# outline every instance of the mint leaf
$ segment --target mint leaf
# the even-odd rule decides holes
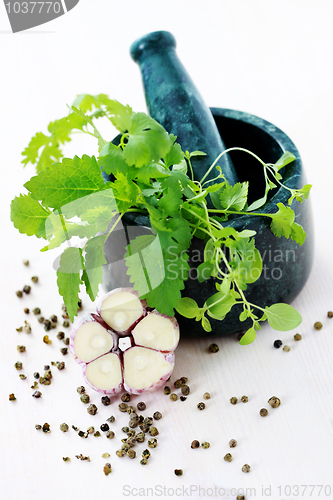
[[[242,337],[239,342],[240,345],[247,345],[251,343],[255,340],[256,336],[256,332],[254,328],[252,326]]]
[[[45,236],[50,242],[48,245],[41,249],[42,252],[55,248],[59,246],[66,241],[68,241],[74,236],[78,236],[81,238],[83,238],[90,235],[88,228],[86,226],[72,222],[67,221],[62,214],[57,211],[55,211],[49,215],[45,222]]]
[[[83,266],[82,249],[74,247],[70,247],[65,249],[61,256],[60,265],[57,271],[57,282],[60,294],[63,298],[66,305],[68,314],[71,321],[73,322],[74,317],[77,313],[77,307],[79,296],[78,296],[81,282],[80,275]]]
[[[24,233],[30,236],[34,235],[40,238],[45,238],[45,222],[49,216],[49,212],[44,209],[37,200],[32,199],[31,194],[25,195],[21,195],[13,199],[11,203],[11,214],[10,216],[15,228],[19,230],[20,233]]]
[[[102,190],[94,192],[88,195],[79,198],[61,207],[62,213],[69,219],[75,216],[81,217],[81,219],[86,220],[84,217],[87,211],[101,206],[106,207],[113,212],[117,212],[117,204],[112,187],[114,183],[107,183]]]
[[[291,306],[287,304],[281,303],[271,305],[270,307],[266,306],[265,311],[267,318],[268,322],[273,329],[280,331],[288,331],[293,329],[297,327],[301,324],[302,320],[301,315]]]
[[[190,319],[193,318],[197,317],[200,310],[197,303],[192,299],[188,297],[183,297],[178,300],[176,308],[176,311],[183,316]]]
[[[154,161],[157,162],[168,153],[172,145],[171,139],[163,127],[144,113],[136,113],[132,115],[128,136],[128,141],[124,150],[124,157],[128,165],[139,168]]]
[[[72,159],[67,158],[63,159],[61,163],[54,164],[46,170],[33,177],[24,185],[31,193],[32,198],[42,201],[43,205],[54,208],[59,208],[76,199],[102,189],[105,185],[100,169],[95,158],[84,155],[81,160],[77,155]]]
[[[228,184],[224,184],[220,192],[220,199],[221,207],[225,210],[237,210],[239,211],[243,209],[247,201],[248,191],[248,182],[244,182],[242,183],[237,183],[233,186]]]
[[[87,293],[92,301],[95,300],[98,293],[99,285],[102,281],[103,273],[103,265],[107,264],[104,254],[104,246],[107,235],[101,235],[90,239],[85,246],[85,257],[84,270],[82,275],[82,279],[85,284]]]

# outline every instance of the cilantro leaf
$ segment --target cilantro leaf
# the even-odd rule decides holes
[[[247,181],[242,183],[237,183],[233,186],[226,183],[223,185],[220,194],[220,199],[221,207],[225,210],[237,210],[239,211],[243,209],[247,201],[248,191],[248,187],[249,185]]]
[[[82,279],[85,284],[87,293],[92,301],[95,300],[98,293],[99,285],[102,281],[103,273],[103,265],[108,264],[104,255],[104,246],[107,235],[99,235],[89,240],[86,245],[85,250],[85,257],[84,270],[82,275]]]
[[[127,209],[136,204],[139,192],[138,186],[131,180],[126,177],[122,174],[119,174],[115,182],[111,183],[110,184],[112,188],[114,196],[117,201],[118,209],[121,212],[126,212]]]
[[[72,105],[80,109],[85,113],[89,111],[93,110],[93,108],[100,108],[100,107],[103,102],[108,97],[104,94],[96,95],[85,94],[82,94],[78,95]]]
[[[46,238],[45,231],[45,222],[51,213],[44,209],[38,201],[33,199],[30,194],[26,195],[21,194],[20,196],[13,199],[11,203],[11,220],[13,223],[15,228],[19,230],[20,233],[24,233],[30,236],[34,235],[40,238]]]
[[[111,100],[106,96],[101,95],[99,98],[100,103],[104,105],[106,110],[106,113],[112,123],[119,131],[123,133],[131,129],[131,118],[133,114],[132,108],[127,105],[125,106],[115,100]]]
[[[291,239],[296,242],[301,246],[302,246],[304,242],[306,237],[306,233],[302,226],[294,222],[291,226]]]
[[[74,317],[77,313],[77,307],[79,296],[78,296],[81,282],[80,275],[83,266],[82,249],[74,247],[70,247],[65,249],[61,256],[60,265],[57,271],[57,283],[60,295],[62,296],[66,305],[68,314],[71,321],[73,321]]]
[[[120,173],[126,176],[130,169],[124,158],[123,151],[119,146],[117,146],[110,142],[108,142],[102,149],[98,160],[98,164],[102,167],[104,172],[109,175],[112,174],[117,177]]]
[[[177,165],[181,163],[185,156],[181,148],[180,144],[176,142],[177,137],[175,135],[171,134],[169,135],[170,139],[172,143],[172,145],[170,149],[167,154],[163,157],[164,162],[166,167],[169,168],[174,165]]]
[[[293,210],[289,207],[285,207],[282,203],[278,203],[279,210],[275,214],[271,214],[272,219],[271,226],[272,233],[279,237],[283,236],[288,239],[290,237],[300,245],[304,243],[306,234],[301,226],[294,222],[295,214]]]
[[[31,197],[37,200],[41,200],[43,205],[54,208],[60,208],[65,205],[74,200],[101,189],[105,186],[104,180],[95,158],[84,155],[81,160],[77,155],[72,159],[67,158],[63,159],[61,163],[54,164],[46,170],[33,177],[24,185],[31,193]]]

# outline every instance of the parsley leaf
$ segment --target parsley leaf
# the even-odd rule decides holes
[[[15,228],[19,230],[20,233],[24,233],[29,236],[34,235],[40,238],[46,238],[45,231],[45,222],[51,213],[44,209],[38,201],[33,199],[30,194],[26,195],[21,195],[13,199],[11,203],[11,220],[13,223]]]
[[[77,307],[79,296],[78,296],[81,282],[80,275],[81,271],[83,268],[83,264],[82,249],[74,247],[69,247],[64,250],[61,256],[60,265],[57,271],[57,283],[60,295],[62,296],[66,305],[68,314],[71,321],[73,321],[74,317],[77,313]]]

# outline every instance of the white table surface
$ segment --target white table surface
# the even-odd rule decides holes
[[[327,310],[333,310],[332,221],[333,206],[332,189],[332,55],[332,2],[299,0],[174,1],[162,2],[146,1],[81,0],[78,6],[66,15],[48,24],[23,33],[11,34],[4,6],[0,6],[1,89],[0,96],[1,191],[0,204],[2,228],[0,269],[1,277],[1,304],[0,365],[1,373],[0,494],[3,499],[43,500],[107,498],[236,498],[238,488],[246,490],[246,499],[333,498],[333,319],[327,319]],[[55,368],[52,386],[40,388],[44,396],[37,401],[30,396],[34,371],[42,371],[44,364],[61,359],[60,342],[55,338],[51,346],[42,343],[44,331],[32,314],[25,316],[22,307],[40,307],[45,317],[61,313],[62,301],[57,291],[55,271],[52,266],[58,250],[40,254],[41,241],[17,233],[9,219],[9,205],[12,198],[25,190],[21,187],[34,173],[32,166],[22,169],[20,153],[37,130],[44,130],[50,120],[63,116],[77,93],[105,93],[139,111],[146,110],[139,69],[129,56],[129,46],[140,35],[161,29],[170,30],[177,38],[179,56],[209,105],[237,109],[255,114],[274,123],[290,136],[301,153],[309,182],[314,185],[311,195],[316,231],[316,250],[313,270],[305,287],[293,304],[303,316],[303,324],[296,330],[304,336],[302,342],[293,342],[293,332],[279,333],[265,326],[251,346],[239,346],[235,338],[218,339],[219,353],[207,354],[211,336],[200,340],[182,340],[177,350],[175,376],[188,376],[192,392],[187,401],[172,403],[161,391],[142,397],[133,397],[134,404],[143,399],[147,405],[146,416],[161,410],[159,444],[146,467],[127,457],[120,459],[115,455],[127,417],[118,410],[119,397],[113,397],[111,407],[102,407],[98,394],[89,389],[90,399],[100,407],[97,416],[88,415],[75,389],[82,384],[80,368],[69,355],[65,357],[66,370],[58,372]],[[59,424],[63,422],[85,428],[89,425],[99,426],[111,413],[116,416],[114,441],[92,437],[81,439],[72,429],[66,434],[60,432]],[[96,154],[95,142],[80,138],[66,147],[66,155]],[[14,292],[28,283],[35,273],[41,280],[21,301]],[[272,344],[277,337],[292,346],[289,353],[274,349]],[[13,364],[22,359],[28,380],[20,380]],[[195,439],[212,443],[209,449],[191,450],[190,443]],[[34,332],[30,335],[14,331],[27,318]],[[212,396],[202,413],[195,407],[207,390]],[[231,406],[229,397],[249,396],[249,403]],[[280,397],[282,405],[271,410],[266,401],[273,395]],[[51,423],[51,434],[35,431],[35,424]],[[114,471],[107,478],[103,473],[103,464],[110,460]],[[91,456],[91,463],[78,461],[73,455],[81,453]],[[83,293],[84,312],[93,311],[93,306]],[[231,438],[237,439],[239,445],[231,451],[227,445]],[[251,465],[251,472],[245,475],[240,469],[245,462]],[[261,407],[269,407],[268,418],[258,416]],[[229,450],[235,459],[229,464],[222,459]],[[17,344],[27,345],[27,352],[21,355],[16,349]],[[314,321],[323,321],[322,331],[313,329]],[[175,467],[184,469],[183,477],[174,476]],[[15,392],[18,401],[8,402],[10,392]],[[62,456],[71,456],[71,463],[63,463]],[[28,268],[21,263],[24,258],[31,260]],[[107,461],[101,457],[106,451],[112,455]]]

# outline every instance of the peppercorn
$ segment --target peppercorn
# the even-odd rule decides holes
[[[127,436],[130,437],[134,437],[136,433],[134,429],[129,429],[128,427]]]
[[[136,410],[134,406],[127,406],[126,411],[128,414],[132,414],[136,413]]]
[[[180,396],[180,400],[183,401],[185,401],[187,398],[184,396]]]
[[[129,422],[129,427],[134,428],[138,426],[139,424],[139,419],[138,417],[136,418],[131,418]]]
[[[139,432],[135,437],[136,441],[141,443],[145,441],[145,433],[143,432]]]
[[[314,323],[314,327],[316,330],[320,330],[322,327],[323,326],[321,322],[316,322]]]
[[[25,380],[27,377],[23,374],[19,374],[20,379]]]
[[[25,285],[23,288],[23,292],[27,294],[29,294],[31,290],[31,287],[29,285]]]
[[[149,426],[151,426],[153,423],[153,418],[151,417],[148,417],[144,418],[144,419],[143,423]]]
[[[59,340],[63,340],[65,336],[64,332],[60,331],[59,331],[57,335],[57,337]]]
[[[237,495],[236,500],[245,500],[245,496],[243,495]]]
[[[237,397],[233,397],[231,398],[230,399],[230,403],[234,405],[237,404],[238,400]]]
[[[115,437],[115,433],[112,431],[110,430],[106,432],[106,438],[111,439],[113,439]]]
[[[102,398],[101,396],[101,401],[104,406],[107,406],[111,404],[111,399],[107,396],[103,396]]]
[[[186,384],[188,382],[188,378],[186,377],[181,377],[180,379],[182,383],[182,384]]]
[[[79,437],[86,438],[88,437],[88,433],[80,430],[78,433]]]
[[[17,370],[21,370],[23,367],[23,366],[22,362],[19,361],[15,363],[14,366]]]
[[[199,448],[200,444],[199,441],[195,440],[193,442],[192,440],[191,447],[193,449]]]
[[[181,476],[183,474],[183,470],[179,469],[175,469],[174,472],[176,476]]]
[[[129,427],[125,426],[120,429],[125,433],[128,433],[129,431]]]
[[[122,394],[121,399],[124,402],[129,402],[131,398],[130,394],[126,392],[127,393]]]
[[[33,283],[37,283],[38,281],[38,277],[36,276],[32,276],[31,279]]]
[[[290,351],[290,346],[286,345],[283,347],[283,351],[288,352]]]
[[[19,290],[15,292],[17,296],[17,297],[22,298],[23,294],[21,290]]]
[[[298,333],[297,332],[294,336],[294,340],[297,341],[301,340],[302,338],[302,336]]]
[[[90,457],[88,456],[84,456],[81,454],[77,455],[75,455],[76,458],[81,460],[90,462]]]
[[[55,329],[57,327],[56,323],[52,322],[51,321],[50,327],[51,329]]]
[[[136,444],[137,440],[134,437],[130,436],[132,437],[128,437],[126,441],[129,446],[132,447]]]
[[[126,442],[126,439],[124,443],[122,446],[122,451],[123,449],[125,453],[130,449],[130,445]]]
[[[155,413],[154,411],[153,418],[156,420],[158,420],[162,418],[162,414],[158,411],[156,411]]]
[[[205,408],[205,403],[201,402],[197,404],[197,408],[200,410],[206,409]]]
[[[29,308],[24,308],[24,312],[25,314],[29,314],[30,312]]]
[[[146,450],[143,450],[142,455],[142,457],[148,459],[151,455],[150,451],[148,449],[144,449]]]
[[[233,458],[231,454],[229,453],[228,453],[224,456],[224,460],[228,462],[231,462]]]
[[[213,343],[209,346],[209,348],[208,349],[210,353],[215,353],[219,351],[219,346],[217,344]]]
[[[85,405],[86,404],[90,402],[90,396],[87,394],[82,394],[80,397],[81,403],[82,401]]]
[[[31,387],[31,389],[35,389],[39,386],[38,385],[37,381],[34,381],[34,383]]]
[[[25,323],[24,329],[25,333],[26,333],[30,334],[32,330],[30,325],[26,320]]]
[[[143,402],[139,402],[137,405],[137,409],[140,411],[144,411],[146,408],[146,404]]]
[[[89,434],[93,434],[95,432],[95,428],[92,426],[91,426],[87,428],[87,433]]]
[[[109,430],[109,425],[106,423],[105,423],[101,425],[100,428],[101,431],[105,432]]]
[[[23,331],[23,326],[22,326],[18,328],[16,328],[16,331],[21,332]]]
[[[49,380],[53,377],[52,376],[51,370],[50,370],[48,365],[47,365],[43,368],[45,369],[44,378],[48,380]]]
[[[50,345],[48,344],[52,344],[52,340],[49,339],[48,335],[46,335],[43,337],[43,341],[44,343]]]
[[[281,340],[275,340],[273,344],[274,347],[276,348],[280,348],[282,345],[283,344]]]
[[[65,345],[69,345],[70,343],[70,338],[69,337],[65,337],[67,338],[63,339],[63,341]]]
[[[115,420],[115,418],[112,414],[110,417],[106,419],[108,422],[113,423]]]
[[[66,321],[63,321],[62,325],[64,328],[68,328],[70,326],[70,322],[68,320],[64,320]]]
[[[203,394],[203,399],[207,400],[210,399],[211,395],[210,397],[210,393],[207,392]]]
[[[139,425],[140,430],[143,432],[144,432],[144,433],[149,431],[149,426],[146,424],[141,424],[143,425]]]
[[[152,448],[158,447],[157,446],[158,443],[156,438],[152,438],[148,440],[148,446]]]
[[[33,309],[33,314],[35,315],[39,315],[41,312],[40,308],[37,307]]]
[[[98,410],[97,406],[93,404],[90,404],[88,408],[87,407],[87,412],[91,415],[96,415],[96,414]]]
[[[241,401],[244,403],[248,402],[248,397],[244,395],[241,397]]]
[[[120,449],[116,451],[116,455],[119,457],[123,457],[125,454],[124,450],[122,449]]]
[[[178,397],[175,393],[171,393],[173,394],[170,394],[170,400],[175,401],[179,398]]]
[[[327,316],[328,318],[332,318],[333,316],[333,312],[332,311],[328,311]]]
[[[32,395],[33,397],[38,398],[42,397],[42,393],[39,391],[35,391]]]
[[[165,395],[169,395],[171,392],[171,391],[170,387],[166,386],[164,388],[164,393]]]
[[[16,399],[15,394],[13,393],[11,394],[9,394],[9,401],[15,401]]]
[[[67,355],[68,353],[68,348],[67,347],[65,348],[61,348],[60,351],[62,354],[63,355]]]
[[[44,323],[45,319],[43,316],[41,316],[38,318],[38,322],[40,323]]]
[[[23,260],[23,264],[26,266],[30,265],[29,264],[29,260]]]
[[[274,396],[272,397],[268,400],[268,402],[271,406],[273,408],[278,408],[276,407],[280,406],[281,402],[279,398]]]
[[[122,412],[126,412],[128,405],[125,403],[120,403],[118,406],[119,410]]]
[[[148,431],[151,436],[155,436],[159,434],[159,432],[157,428],[153,426],[149,428],[149,431]]]
[[[79,429],[77,426],[73,425],[72,424],[72,428],[74,431],[78,431]]]
[[[42,429],[44,433],[48,433],[51,432],[50,425],[48,423],[44,423]]]
[[[17,348],[18,351],[22,353],[26,351],[26,347],[22,345],[18,345]]]
[[[246,465],[243,465],[242,470],[244,473],[249,473],[251,468],[248,464],[244,464]]]
[[[236,447],[237,443],[238,442],[234,439],[232,439],[229,441],[229,445],[231,449],[232,448]]]
[[[206,449],[210,447],[210,443],[208,442],[204,442],[200,445],[205,449]]]
[[[106,476],[110,474],[112,471],[111,465],[110,463],[106,463],[104,467],[103,466],[103,471]]]
[[[94,437],[100,437],[101,435],[102,434],[98,431],[97,430],[94,434]]]
[[[148,460],[146,458],[143,458],[140,460],[140,464],[144,465],[148,464]]]
[[[84,386],[80,386],[77,388],[77,392],[80,394],[84,394],[85,392],[85,388]]]
[[[35,427],[36,430],[41,430],[42,428],[43,427],[39,424],[36,424]]]
[[[187,385],[185,385],[181,387],[181,393],[186,396],[190,394],[190,387]]]
[[[65,367],[65,362],[57,362],[56,365],[58,369],[59,370],[63,370]]]
[[[268,410],[265,408],[261,408],[259,414],[260,412],[260,416],[264,417],[268,415]]]

